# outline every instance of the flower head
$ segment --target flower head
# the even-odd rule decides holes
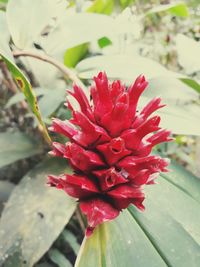
[[[76,101],[79,105],[78,109],[75,109],[71,102],[67,99],[67,106],[72,112],[72,119],[66,122],[58,119],[54,119],[50,130],[68,137],[70,141],[65,144],[61,144],[56,142],[52,143],[53,149],[50,153],[55,156],[67,158],[74,171],[74,174],[64,174],[60,176],[49,175],[48,180],[49,184],[63,190],[69,195],[78,199],[81,211],[87,216],[88,224],[86,235],[89,236],[97,225],[103,222],[111,220],[117,217],[122,209],[126,208],[131,204],[135,205],[139,210],[144,210],[143,202],[145,197],[142,189],[144,185],[153,184],[155,179],[160,172],[167,172],[168,160],[154,155],[150,155],[153,147],[157,144],[171,140],[169,139],[170,132],[159,127],[160,119],[159,115],[152,115],[155,111],[162,107],[160,98],[154,98],[138,113],[137,106],[139,98],[147,86],[147,82],[144,76],[140,76],[135,80],[134,84],[127,88],[119,80],[109,83],[105,73],[100,72],[97,77],[94,77],[94,85],[90,88],[91,102],[86,96],[81,88],[75,85],[73,92],[68,92]]]

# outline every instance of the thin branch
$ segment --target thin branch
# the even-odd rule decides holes
[[[32,57],[38,59],[42,61],[47,62],[53,65],[63,73],[65,77],[66,77],[76,84],[80,86],[84,89],[85,87],[83,83],[81,81],[77,76],[74,71],[67,67],[63,64],[55,59],[45,54],[41,54],[33,51],[21,50],[16,50],[14,51],[13,52],[13,56],[16,57],[24,56],[27,57]]]

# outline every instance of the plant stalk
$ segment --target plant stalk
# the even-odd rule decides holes
[[[82,87],[85,88],[84,84],[81,81],[77,76],[74,71],[67,67],[62,63],[51,57],[46,54],[41,54],[33,51],[25,50],[16,50],[12,52],[14,57],[18,57],[22,56],[35,58],[42,61],[46,62],[54,66],[63,73],[65,77],[66,77],[76,84],[77,85]]]

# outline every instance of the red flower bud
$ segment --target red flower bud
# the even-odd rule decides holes
[[[153,147],[162,142],[166,142],[171,140],[169,131],[160,129],[159,125],[160,121],[160,116],[151,116],[156,110],[164,106],[160,104],[161,98],[154,98],[144,107],[140,113],[136,112],[138,100],[140,96],[148,84],[144,76],[139,76],[136,80],[133,85],[127,88],[118,81],[109,84],[106,74],[101,72],[97,77],[94,77],[95,85],[91,87],[91,101],[87,98],[82,89],[75,85],[73,92],[68,91],[70,95],[76,99],[80,106],[79,111],[75,109],[68,99],[67,106],[72,112],[72,119],[66,122],[54,119],[50,130],[64,135],[70,139],[70,143],[62,144],[55,142],[52,145],[53,149],[50,154],[56,156],[67,158],[74,171],[72,175],[65,174],[61,176],[55,176],[49,175],[49,184],[63,190],[71,196],[78,199],[82,212],[87,216],[88,224],[86,235],[89,236],[97,225],[103,222],[111,220],[117,217],[122,209],[126,208],[131,204],[135,205],[139,210],[144,210],[143,202],[145,197],[142,189],[144,185],[153,184],[156,177],[162,172],[166,172],[169,163],[167,159],[163,159],[158,156],[150,155]]]

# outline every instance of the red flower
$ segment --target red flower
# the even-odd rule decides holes
[[[153,184],[155,179],[160,172],[167,172],[166,168],[168,164],[168,160],[150,154],[154,145],[159,143],[169,141],[170,132],[159,128],[160,116],[151,116],[156,110],[162,107],[160,98],[155,98],[148,103],[139,113],[137,110],[137,104],[140,96],[148,84],[143,76],[139,76],[136,80],[134,84],[127,88],[121,84],[119,80],[109,83],[106,74],[101,72],[97,77],[94,77],[95,85],[91,87],[91,102],[86,96],[80,87],[74,85],[74,91],[67,92],[74,97],[79,104],[79,110],[76,110],[68,100],[67,104],[72,113],[72,119],[67,122],[62,121],[58,119],[54,119],[50,130],[64,135],[68,137],[70,141],[65,144],[53,142],[53,151],[49,152],[53,155],[67,158],[69,162],[74,170],[74,175],[64,174],[58,177],[49,175],[49,184],[63,190],[71,196],[78,199],[82,212],[87,216],[88,222],[88,228],[85,235],[89,236],[97,225],[109,220],[116,218],[121,210],[127,208],[131,203],[141,210],[144,210],[143,201],[145,197],[141,187],[146,184]]]

